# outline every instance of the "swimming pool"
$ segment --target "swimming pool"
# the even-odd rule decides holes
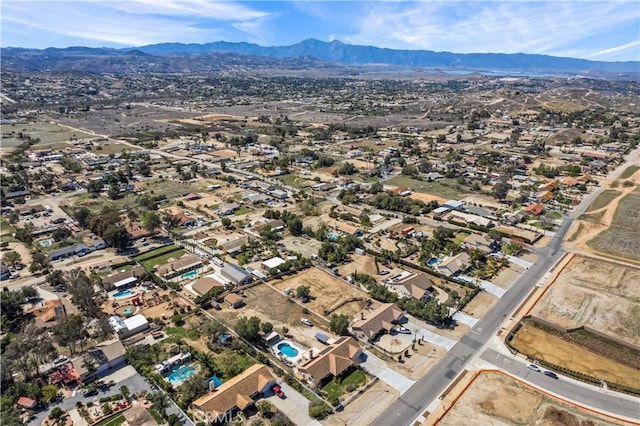
[[[40,245],[43,247],[50,247],[52,245],[52,241],[51,239],[47,239],[40,242]]]
[[[213,375],[212,377],[207,380],[207,384],[213,381],[214,385],[217,387],[218,387],[223,383],[221,379],[216,376],[218,375]]]
[[[198,274],[198,272],[194,270],[195,271],[190,271],[179,276],[179,279],[183,280],[187,279],[191,279],[197,276]]]
[[[289,358],[293,358],[297,357],[299,353],[297,349],[292,346],[288,343],[287,342],[283,342],[283,343],[278,344],[277,349],[283,354],[287,357]]]
[[[133,308],[129,307],[125,307],[123,310],[123,314],[128,315],[132,314],[133,312]]]
[[[442,260],[436,257],[432,257],[427,261],[427,265],[429,266],[433,266],[440,263]]]
[[[115,299],[125,298],[133,296],[136,293],[132,291],[127,289],[128,290],[119,291],[113,294],[112,297]]]
[[[337,241],[339,239],[339,235],[338,235],[334,233],[328,233],[327,236],[328,239],[333,241]]]
[[[185,365],[173,366],[166,378],[166,380],[174,386],[178,385],[182,383],[197,373],[197,368],[190,364],[183,364]]]

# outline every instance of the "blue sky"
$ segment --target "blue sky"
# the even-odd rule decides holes
[[[221,40],[230,41],[243,41],[265,45],[289,45],[310,37],[326,41],[337,39],[346,43],[401,49],[421,49],[462,53],[478,52],[533,53],[609,61],[640,60],[640,2],[634,1],[507,1],[349,1],[251,1],[173,0],[85,0],[65,1],[3,0],[0,4],[1,45],[34,48],[80,46],[127,47],[166,42],[203,43]]]

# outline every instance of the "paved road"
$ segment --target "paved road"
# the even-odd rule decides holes
[[[593,386],[589,386],[572,379],[562,376],[557,380],[546,376],[541,373],[532,371],[526,367],[526,363],[512,357],[503,355],[492,349],[488,349],[481,355],[482,359],[500,367],[500,369],[520,378],[538,387],[560,396],[566,397],[579,404],[607,412],[611,412],[637,422],[640,418],[640,400],[627,395],[615,393],[602,389],[596,390]]]
[[[427,406],[442,393],[453,380],[496,332],[505,318],[513,312],[534,286],[561,257],[564,253],[561,249],[562,240],[572,221],[566,217],[548,246],[540,250],[539,261],[522,275],[518,279],[491,310],[464,336],[450,350],[431,370],[383,413],[374,424],[382,426],[393,425],[408,425],[425,412]]]

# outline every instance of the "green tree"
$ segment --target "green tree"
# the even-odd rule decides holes
[[[50,403],[52,401],[56,399],[58,392],[58,387],[55,385],[51,384],[47,384],[42,386],[41,390],[42,396],[42,401],[46,403]]]
[[[153,211],[148,211],[143,214],[142,219],[142,226],[145,230],[149,232],[153,232],[161,226],[162,222],[157,212]]]
[[[310,295],[311,291],[310,287],[305,285],[300,285],[296,290],[296,296],[300,299],[308,299]]]
[[[128,387],[124,385],[120,387],[120,393],[122,394],[123,398],[128,399],[131,395],[131,393]]]
[[[258,337],[260,329],[260,324],[261,322],[259,318],[255,316],[249,318],[242,316],[237,321],[235,326],[235,330],[238,335],[242,338],[249,340],[254,340]]]
[[[287,220],[287,227],[292,236],[298,236],[302,234],[303,232],[303,224],[301,219],[297,216],[293,216]]]
[[[230,349],[225,349],[222,353],[217,356],[216,361],[219,371],[226,377],[233,377],[241,373],[243,369],[240,362],[240,358],[239,354]]]
[[[88,183],[86,188],[88,193],[95,197],[96,196],[101,192],[103,188],[103,184],[101,181],[97,180],[93,180]]]
[[[330,321],[330,328],[332,332],[342,336],[350,334],[348,330],[349,324],[349,317],[344,314],[332,314]]]
[[[22,259],[19,253],[13,250],[8,251],[3,254],[2,258],[3,262],[11,266],[15,266],[17,263],[21,262]]]
[[[67,347],[72,354],[76,353],[76,345],[80,342],[82,351],[82,342],[86,336],[86,332],[84,329],[84,322],[81,316],[77,314],[72,314],[68,316],[59,324],[52,329],[54,338],[59,345]]]
[[[270,322],[262,322],[261,325],[261,329],[263,333],[267,334],[273,331],[273,324]]]
[[[107,227],[102,236],[107,243],[111,246],[115,248],[119,251],[124,251],[129,244],[131,240],[131,238],[125,226],[121,224],[112,224]]]
[[[272,405],[269,401],[261,400],[263,401],[259,401],[256,405],[257,410],[260,412],[263,417],[268,418],[272,415],[274,410]]]
[[[64,411],[59,407],[54,407],[51,411],[49,415],[49,418],[53,420],[56,425],[60,420],[64,414]],[[54,385],[49,385],[52,386]],[[57,392],[57,387],[56,390]]]

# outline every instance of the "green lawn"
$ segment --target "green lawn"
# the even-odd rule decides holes
[[[466,238],[470,235],[471,235],[471,232],[462,231],[457,233],[456,234],[454,240],[455,243],[457,244],[461,244],[464,240]]]
[[[163,247],[158,249],[133,258],[141,264],[148,271],[152,270],[152,269],[161,264],[166,263],[169,258],[178,259],[186,253],[183,249],[179,249],[173,245],[169,245],[171,246]]]
[[[286,175],[281,175],[276,178],[281,181],[285,184],[295,188],[300,189],[311,185],[316,182],[306,180],[302,177],[291,174]]]
[[[234,215],[238,216],[252,212],[250,211],[252,210],[246,207],[242,207],[240,208],[234,212]]]
[[[354,389],[363,384],[366,383],[367,379],[366,375],[363,371],[356,369],[346,376],[342,378],[343,379],[338,382],[335,378],[321,389],[328,394],[328,401],[334,400],[338,398],[347,392],[346,388],[350,386],[350,385],[354,387]]]
[[[111,417],[103,420],[97,423],[95,426],[116,426],[120,425],[125,422],[125,418],[122,414],[118,414],[116,415]]]
[[[167,327],[163,330],[169,335],[174,336],[178,338],[187,338],[191,340],[198,340],[201,336],[197,329],[193,328],[186,329],[183,327]]]
[[[63,142],[69,142],[70,138],[85,139],[95,138],[95,135],[62,127],[56,124],[44,123],[29,123],[25,124],[19,124],[3,126],[3,133],[5,136],[12,135],[11,137],[3,137],[2,142],[3,147],[16,147],[24,141],[17,138],[18,133],[22,133],[29,136],[33,139],[39,138],[41,140],[36,145],[48,145]]]
[[[458,199],[463,197],[469,193],[467,188],[460,186],[455,179],[442,179],[432,182],[421,181],[405,176],[397,176],[383,182],[387,185],[398,186],[405,186],[411,188],[414,192],[436,195],[450,199]]]

